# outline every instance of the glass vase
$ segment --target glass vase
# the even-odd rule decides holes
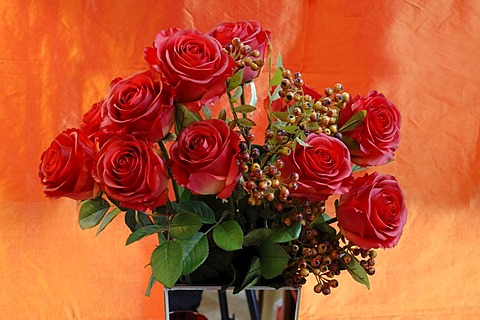
[[[236,319],[267,320],[293,320],[298,319],[301,289],[297,288],[285,287],[277,289],[271,287],[255,286],[238,293],[233,294],[233,288],[228,288],[224,290],[219,286],[176,285],[171,289],[164,289],[166,319],[170,320],[181,319],[176,317],[179,310],[184,310],[197,313],[199,318],[183,318],[185,319],[232,320]]]

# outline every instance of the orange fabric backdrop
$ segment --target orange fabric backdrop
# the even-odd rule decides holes
[[[159,30],[172,26],[187,28],[193,27],[205,32],[218,23],[227,20],[254,19],[273,32],[274,49],[282,51],[285,65],[302,72],[306,81],[320,90],[341,80],[349,92],[365,94],[374,87],[394,101],[403,114],[402,142],[395,161],[378,170],[395,174],[405,191],[409,208],[409,220],[397,249],[379,252],[377,273],[371,280],[372,289],[368,291],[347,276],[340,277],[340,287],[329,297],[313,294],[311,281],[302,292],[301,319],[361,319],[365,318],[394,319],[469,319],[480,313],[480,272],[476,258],[480,244],[479,183],[480,93],[480,2],[474,1],[366,1],[256,1],[244,2],[228,0],[218,1],[106,1],[14,0],[0,2],[0,89],[3,103],[0,112],[1,169],[0,190],[0,316],[6,319],[144,319],[163,318],[163,293],[160,285],[155,286],[150,298],[143,296],[150,270],[146,267],[154,241],[144,241],[124,247],[128,232],[120,218],[96,238],[95,231],[81,231],[77,223],[77,203],[68,199],[50,201],[43,196],[37,175],[40,154],[63,128],[78,126],[84,112],[103,96],[111,79],[145,69],[143,47],[150,45]]]

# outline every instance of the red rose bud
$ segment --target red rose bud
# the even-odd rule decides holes
[[[355,244],[366,250],[373,248],[390,248],[395,246],[398,242],[402,234],[403,228],[407,219],[407,209],[404,202],[404,195],[395,177],[385,174],[379,174],[375,172],[370,175],[366,174],[362,177],[355,179],[349,193],[341,196],[337,210],[338,225],[344,236]]]
[[[81,125],[80,127],[93,142],[95,137],[99,132],[100,128],[100,124],[103,119],[103,100],[92,105],[88,112],[84,114]]]
[[[326,200],[330,195],[346,193],[353,180],[351,168],[349,151],[341,141],[337,139],[324,134],[315,134],[311,133],[304,142],[311,146],[296,145],[295,152],[290,153],[290,156],[281,158],[284,162],[284,166],[281,171],[282,173],[282,180],[286,182],[290,181],[292,173],[296,173],[300,176],[297,182],[298,186],[296,190],[291,190],[290,195],[295,198],[299,199],[304,198],[311,202]]]
[[[42,154],[39,169],[39,176],[44,187],[44,193],[51,198],[68,197],[77,200],[84,200],[94,198],[97,194],[98,188],[92,176],[92,169],[95,160],[94,143],[90,141],[84,132],[79,129],[67,129],[57,136],[46,151]]]
[[[248,45],[253,53],[255,49],[259,52],[259,56],[252,59],[259,59],[263,60],[267,48],[270,35],[270,31],[262,29],[259,23],[255,21],[240,21],[238,22],[225,22],[218,25],[209,32],[211,36],[218,40],[223,47],[227,44],[232,43],[233,38],[239,38],[244,45]],[[243,82],[249,81],[259,76],[260,70],[255,71],[248,67],[243,69]]]
[[[240,176],[239,166],[236,163],[236,156],[239,151],[239,143],[240,139],[237,133],[230,129],[224,121],[215,119],[196,122],[182,130],[170,150],[171,159],[169,163],[175,180],[182,186],[187,188],[194,194],[208,195],[217,194],[218,198],[228,198],[231,194]]]
[[[150,71],[146,71],[135,74],[128,78],[117,81],[111,86],[108,93],[103,106],[105,115],[103,120],[100,126],[103,132],[111,135],[128,134],[132,134],[141,139],[147,139],[152,142],[163,139],[169,132],[173,124],[175,117],[175,108],[173,104],[174,92],[170,85],[162,82],[159,76]]]
[[[102,189],[110,198],[119,202],[121,207],[139,210],[153,209],[158,206],[165,204],[168,197],[168,189],[167,189],[169,178],[166,166],[162,159],[153,149],[153,145],[132,135],[125,135],[120,137],[115,137],[106,142],[99,151],[98,160],[93,173],[95,178],[99,183]]]
[[[366,109],[366,116],[363,123],[358,127],[350,131],[341,132],[343,135],[354,139],[359,143],[359,149],[353,148],[351,150],[352,162],[362,166],[384,165],[393,158],[394,152],[398,147],[400,136],[401,116],[396,106],[383,95],[373,91],[366,97],[358,96],[349,101],[345,109],[340,111],[338,123],[339,128],[351,118],[355,113]]]
[[[174,27],[157,34],[153,47],[145,47],[145,59],[153,70],[161,74],[164,79],[174,88],[176,96],[175,101],[184,105],[190,110],[196,112],[200,110],[202,106],[214,103],[226,91],[225,82],[232,74],[235,63],[229,55],[223,52],[221,44],[215,39],[210,36],[194,30],[181,30]]]

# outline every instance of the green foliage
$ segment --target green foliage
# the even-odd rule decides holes
[[[213,211],[205,202],[201,201],[197,201],[193,200],[194,201],[183,202],[179,204],[173,203],[172,205],[174,210],[177,214],[184,213],[194,214],[198,216],[201,222],[205,224],[211,224],[215,223],[215,216]]]
[[[152,252],[150,264],[151,264],[153,276],[167,288],[172,288],[179,278],[181,274],[182,270],[180,266],[182,266],[183,252],[182,248],[178,241],[167,241],[169,242],[164,242]]]
[[[185,212],[183,213],[179,213],[175,215],[171,223],[170,230],[170,235],[177,239],[187,239],[191,237],[199,230],[202,225],[201,219],[197,215],[192,213]]]
[[[157,225],[147,225],[149,226],[142,227],[136,230],[132,233],[129,236],[126,241],[126,245],[128,245],[150,235],[162,232],[163,231],[167,229],[163,226]]]
[[[176,113],[175,130],[178,134],[183,128],[185,128],[195,122],[202,120],[199,116],[195,114],[190,111],[182,104],[177,103],[176,106]]]
[[[290,227],[286,228],[279,228],[277,229],[270,235],[269,240],[274,243],[285,243],[298,238],[300,235],[301,230],[302,226],[299,222],[294,222]]]
[[[231,91],[237,87],[242,83],[243,77],[243,69],[239,69],[234,75],[228,79],[227,80],[227,91]]]
[[[253,230],[247,234],[244,238],[244,246],[258,246],[262,244],[270,237],[273,232],[273,230],[269,228],[259,228]]]
[[[280,245],[278,244],[267,241],[262,245],[258,249],[260,254],[261,272],[262,276],[267,279],[271,279],[281,274],[290,258],[290,257]]]
[[[352,255],[347,253],[351,257],[351,261],[347,264],[346,265],[343,261],[342,264],[348,271],[354,280],[364,285],[369,289],[370,289],[370,285],[368,275],[365,270],[359,263],[355,256]]]
[[[238,125],[240,126],[249,128],[250,127],[256,126],[255,122],[247,118],[239,118],[235,120]]]
[[[102,221],[96,233],[97,236],[101,231],[103,231],[108,224],[122,211],[118,208],[115,208],[109,212]]]
[[[149,279],[148,285],[146,289],[145,295],[150,298],[151,290],[153,286],[156,282],[157,281],[153,275],[154,274],[152,274]]]
[[[230,221],[223,222],[213,228],[213,238],[218,247],[226,251],[232,251],[237,250],[242,248],[243,242],[243,232],[240,226],[237,221],[232,220]]]
[[[255,111],[257,109],[254,106],[250,105],[241,105],[239,106],[234,108],[234,111],[238,113],[247,113]]]
[[[343,133],[344,132],[350,131],[358,127],[364,122],[367,112],[366,110],[363,110],[356,112],[346,123],[342,125],[342,127],[338,129],[338,131]]]
[[[190,238],[185,240],[179,241],[183,251],[182,275],[188,275],[194,271],[207,259],[209,251],[208,242],[207,238],[202,232],[198,232]]]
[[[88,229],[98,225],[105,215],[107,211],[110,207],[109,203],[101,197],[97,198],[92,200],[87,200],[82,203],[79,213],[79,219],[78,217],[79,224],[82,229]]]
[[[261,267],[260,258],[256,256],[254,256],[252,260],[246,275],[240,287],[236,287],[233,292],[234,294],[239,292],[245,289],[253,286],[258,283],[261,277]]]

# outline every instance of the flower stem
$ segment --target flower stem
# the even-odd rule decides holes
[[[180,197],[177,183],[176,182],[174,179],[173,175],[169,166],[167,162],[169,159],[168,151],[167,151],[163,141],[159,141],[158,143],[166,161],[165,162],[169,175],[172,181],[172,185],[174,190],[175,195],[175,199],[177,203],[179,203]]]
[[[335,218],[332,218],[328,220],[325,221],[326,224],[329,224],[334,223],[338,221],[337,217],[333,217]]]
[[[227,89],[227,94],[229,102],[232,112],[234,118],[237,126],[240,130],[243,137],[245,141],[248,141],[247,136],[246,129],[241,126],[238,121],[238,117],[235,111],[235,107],[232,101],[231,100],[231,94]],[[243,96],[243,91],[242,94]]]

